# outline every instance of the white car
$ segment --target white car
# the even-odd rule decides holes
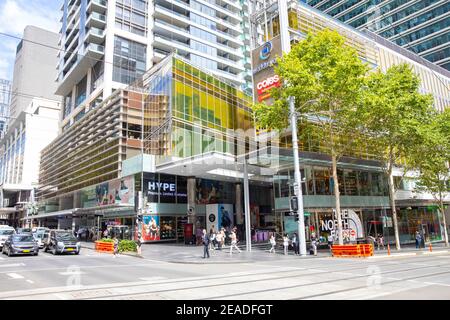
[[[2,250],[5,242],[10,236],[15,234],[16,233],[14,228],[10,227],[4,227],[0,228],[0,250]]]
[[[48,235],[48,232],[36,232],[37,233],[33,233],[34,240],[35,239],[38,243],[39,247],[41,250],[44,246],[44,238],[46,234],[47,233]]]

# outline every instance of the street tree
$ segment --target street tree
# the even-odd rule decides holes
[[[345,39],[336,32],[326,29],[315,34],[308,34],[306,39],[293,46],[290,52],[277,60],[275,71],[283,81],[283,85],[270,91],[273,99],[271,104],[260,103],[254,106],[255,119],[260,128],[283,130],[289,126],[289,97],[293,97],[295,102],[295,109],[298,116],[301,137],[307,135],[312,136],[319,144],[317,151],[327,153],[331,156],[333,183],[339,244],[343,244],[342,220],[341,216],[339,182],[337,169],[337,165],[341,157],[349,153],[358,142],[358,106],[362,103],[363,85],[369,68],[358,56],[356,51],[345,43]]]
[[[446,218],[444,209],[444,199],[450,195],[450,172],[449,168],[450,156],[450,108],[446,108],[442,113],[437,114],[429,124],[421,128],[420,132],[422,143],[418,145],[414,151],[409,155],[409,159],[414,167],[418,169],[419,174],[415,190],[418,192],[427,192],[432,194],[442,216],[442,222],[444,230],[444,237],[445,245],[449,246]]]
[[[371,73],[367,78],[363,106],[360,110],[360,118],[365,127],[367,140],[372,150],[377,154],[388,179],[390,203],[394,227],[396,247],[400,251],[400,246],[397,215],[395,203],[395,193],[399,186],[394,183],[393,173],[396,166],[403,166],[403,172],[407,172],[409,168],[408,154],[422,143],[421,131],[427,124],[433,112],[432,104],[433,100],[431,95],[419,93],[420,80],[407,64],[399,64],[391,67],[385,72],[378,70]]]

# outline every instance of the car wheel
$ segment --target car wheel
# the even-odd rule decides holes
[[[11,251],[12,250],[8,249],[8,254],[7,252],[8,257],[11,257],[12,255]]]
[[[53,256],[54,255],[57,255],[57,250],[55,246],[52,251]]]
[[[47,253],[48,251],[48,247],[46,246],[45,245],[43,249],[45,250],[43,251]]]
[[[80,251],[76,251],[75,254],[78,255],[79,255]]]
[[[38,256],[39,253],[37,251],[34,255],[34,256]]]

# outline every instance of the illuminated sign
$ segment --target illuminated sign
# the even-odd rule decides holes
[[[270,42],[267,42],[263,45],[261,50],[260,51],[260,58],[261,60],[265,60],[269,58],[273,48],[272,42],[268,41]]]
[[[270,93],[269,90],[273,88],[278,87],[281,85],[280,77],[278,75],[274,75],[258,83],[256,87],[258,94],[258,101],[262,101],[270,97]]]

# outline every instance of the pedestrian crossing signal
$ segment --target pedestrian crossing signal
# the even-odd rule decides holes
[[[292,211],[297,212],[298,210],[298,198],[296,196],[292,196],[290,200],[291,208]]]
[[[298,222],[299,221],[299,217],[298,213],[295,217],[295,221]]]

